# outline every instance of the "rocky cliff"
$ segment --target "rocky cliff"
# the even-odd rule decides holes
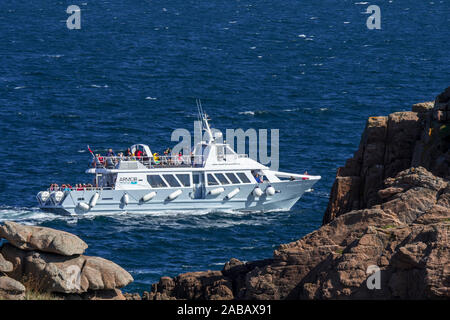
[[[330,196],[329,204],[323,218],[323,226],[295,242],[282,245],[275,251],[271,259],[244,263],[234,258],[226,263],[222,271],[207,271],[182,274],[174,278],[164,277],[143,295],[143,299],[348,299],[356,298],[379,299],[401,298],[406,299],[428,298],[433,299],[450,298],[450,252],[449,245],[450,211],[450,87],[433,101],[415,104],[410,112],[397,112],[385,117],[372,117],[368,119],[358,150],[338,171]],[[371,271],[378,271],[380,282],[367,287],[367,282],[371,275]],[[128,298],[140,298],[136,294]]]

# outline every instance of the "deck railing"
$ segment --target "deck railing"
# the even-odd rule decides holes
[[[204,156],[199,156],[183,155],[179,156],[175,155],[171,156],[148,156],[103,156],[95,158],[90,167],[97,168],[115,169],[119,168],[120,162],[123,161],[131,162],[136,161],[148,168],[163,167],[200,167],[204,165]],[[241,158],[248,158],[248,154],[228,154],[225,156],[218,156],[218,159],[223,160],[233,160]]]
[[[111,169],[118,168],[121,161],[136,161],[149,168],[164,166],[203,166],[203,156],[192,156],[188,155],[186,156],[160,156],[156,157],[150,156],[106,156],[98,157],[91,163],[91,167],[97,167]]]
[[[86,186],[84,187],[70,187],[72,188],[66,187],[59,187],[47,188],[47,191],[51,193],[52,192],[60,191],[64,192],[69,191],[82,191],[101,190],[112,190],[115,188],[111,187],[100,187],[90,186]]]

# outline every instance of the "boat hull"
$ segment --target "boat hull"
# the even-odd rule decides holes
[[[284,181],[273,183],[266,183],[222,186],[224,190],[220,193],[212,195],[210,192],[218,187],[209,186],[203,189],[200,196],[192,187],[178,188],[145,189],[133,190],[98,190],[66,191],[64,200],[57,204],[51,200],[39,205],[42,210],[58,214],[73,215],[126,213],[148,213],[169,211],[173,212],[180,211],[231,211],[254,212],[279,211],[288,211],[318,180],[306,180]],[[89,205],[93,198],[97,198],[94,206],[90,206],[87,210],[79,205],[80,201]],[[154,190],[157,194],[150,200],[144,201],[145,195]],[[253,191],[258,186],[264,193],[259,197],[255,196]],[[272,196],[265,191],[270,185],[277,191]],[[238,187],[240,191],[230,199],[226,196]],[[181,190],[174,199],[170,198],[176,190]],[[129,200],[124,203],[124,197]]]

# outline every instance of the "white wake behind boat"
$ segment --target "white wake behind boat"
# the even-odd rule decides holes
[[[287,211],[322,177],[275,171],[250,158],[246,155],[238,154],[227,144],[217,142],[209,125],[207,116],[201,112],[203,128],[206,138],[195,146],[191,155],[177,157],[154,157],[148,145],[136,144],[131,147],[131,152],[141,151],[141,155],[128,157],[103,157],[102,162],[95,158],[95,166],[85,171],[96,176],[94,187],[54,189],[38,192],[37,199],[42,210],[57,213],[75,215],[90,213],[119,213],[128,212],[145,213],[169,211],[229,211]],[[258,182],[255,178],[255,172],[262,176],[263,182]]]

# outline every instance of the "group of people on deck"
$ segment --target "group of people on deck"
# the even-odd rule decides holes
[[[179,151],[178,155],[173,155],[171,148],[167,148],[164,152],[164,156],[161,156],[156,152],[149,156],[144,150],[136,149],[133,153],[129,147],[125,152],[120,152],[116,155],[113,150],[114,149],[109,148],[105,156],[96,153],[91,167],[116,167],[121,160],[136,160],[141,162],[145,165],[150,164],[160,165],[158,164],[169,165],[181,165],[189,162],[183,157],[183,153]],[[191,161],[193,161],[193,155],[191,152]]]
[[[171,148],[167,148],[164,152],[164,156],[162,158],[157,152],[153,154],[153,158],[154,162],[157,166],[159,164],[170,165],[181,165],[186,163],[186,162],[181,151],[176,155],[173,154]],[[192,152],[191,154],[191,160],[192,158]]]
[[[91,184],[85,184],[87,183],[81,184],[76,184],[75,187],[73,187],[69,184],[62,184],[60,187],[58,184],[54,183],[50,185],[49,191],[66,191],[77,190],[75,191],[89,190],[94,189],[94,186]]]
[[[96,154],[92,165],[94,167],[100,166],[105,167],[114,167],[118,164],[120,160],[133,160],[148,161],[149,157],[147,156],[146,152],[138,149],[133,153],[129,147],[125,152],[120,152],[116,155],[111,147],[109,148],[105,156],[100,154]]]

